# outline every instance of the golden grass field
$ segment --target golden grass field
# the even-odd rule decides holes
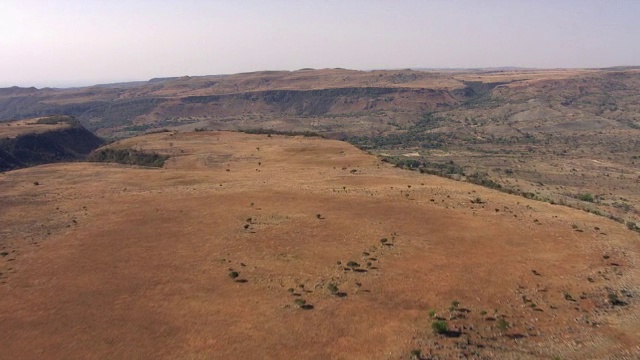
[[[640,354],[639,284],[640,235],[608,219],[566,207],[529,200],[461,182],[397,169],[343,142],[322,139],[215,132],[165,132],[122,140],[108,146],[153,151],[171,156],[162,169],[99,163],[65,163],[44,165],[0,174],[0,359],[411,359],[413,349],[420,349],[424,359],[554,359],[636,359]],[[435,317],[447,320],[450,337],[436,334],[430,329]],[[305,299],[307,310],[294,300]],[[625,304],[616,306],[611,294]]]

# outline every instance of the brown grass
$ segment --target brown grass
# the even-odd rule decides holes
[[[423,353],[448,358],[463,354],[471,358],[574,359],[633,358],[640,346],[637,293],[639,283],[638,262],[640,236],[617,223],[573,209],[536,202],[449,180],[395,169],[345,143],[311,138],[204,132],[196,133],[162,133],[124,140],[114,145],[173,155],[160,170],[115,165],[74,163],[42,166],[0,174],[0,250],[9,253],[0,259],[0,346],[2,358],[41,359],[79,358],[280,359],[409,359],[411,349],[421,348]],[[432,334],[429,309],[448,319],[449,329],[462,330],[461,338],[445,338]],[[606,304],[607,292],[625,289],[635,294],[623,308]],[[479,314],[483,309],[491,316],[505,316],[511,326],[505,332]],[[357,261],[367,272],[344,271],[347,261]],[[469,313],[445,310],[456,299]],[[303,297],[314,310],[301,310],[293,301]],[[326,287],[335,282],[346,297],[335,296]],[[245,284],[231,279],[228,272],[237,271]],[[522,296],[534,302],[541,311],[534,310]],[[570,293],[576,301],[565,300],[564,293]],[[449,319],[460,312],[465,318]],[[470,203],[479,196],[483,204]]]
[[[69,127],[69,123],[47,124],[38,124],[37,121],[41,118],[36,118],[32,119],[22,120],[0,123],[0,138],[14,138],[21,135],[42,133],[63,128]]]

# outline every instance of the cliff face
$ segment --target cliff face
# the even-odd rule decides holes
[[[79,160],[82,159],[93,150],[103,144],[103,140],[79,125],[75,125],[63,128],[40,133],[29,133],[18,136],[14,138],[0,138],[0,171],[6,171],[36,165],[48,163]]]
[[[97,94],[92,98],[73,99],[70,101],[57,99],[65,90],[44,90],[33,96],[0,96],[0,120],[37,117],[52,114],[63,114],[76,117],[89,130],[111,137],[120,130],[136,130],[142,126],[146,129],[159,127],[179,125],[190,122],[210,120],[236,121],[239,117],[258,114],[268,117],[280,116],[297,118],[313,116],[332,116],[358,113],[375,116],[376,111],[400,111],[420,113],[435,110],[442,106],[456,105],[463,97],[443,89],[387,87],[344,87],[336,88],[305,90],[277,89],[223,94],[159,97],[153,94],[145,94],[135,98],[111,98],[103,94]],[[246,127],[246,123],[238,127]]]
[[[0,121],[31,118],[53,114],[63,114],[75,117],[90,131],[106,137],[128,137],[150,129],[181,126],[222,129],[233,129],[270,126],[275,126],[280,130],[313,130],[308,117],[319,117],[323,127],[343,129],[344,125],[333,121],[336,117],[349,118],[347,122],[365,123],[364,128],[377,127],[385,131],[387,121],[403,123],[409,117],[455,105],[466,99],[452,92],[457,89],[463,89],[466,85],[447,74],[439,74],[408,70],[363,72],[339,69],[286,72],[266,72],[213,76],[156,79],[146,82],[101,85],[81,88],[57,89],[8,88],[0,90]],[[399,120],[392,113],[401,113]],[[263,124],[271,120],[274,124]]]
[[[73,116],[87,129],[101,136],[114,138],[131,137],[150,130],[166,128],[191,131],[195,129],[230,130],[263,128],[281,131],[312,131],[327,135],[370,136],[401,133],[412,126],[427,113],[438,113],[448,120],[446,124],[450,133],[463,133],[471,131],[486,121],[495,137],[520,136],[518,131],[531,132],[526,122],[519,120],[516,129],[506,125],[518,113],[515,119],[540,115],[540,108],[549,108],[556,112],[545,112],[546,128],[559,129],[566,120],[590,122],[602,118],[615,122],[626,128],[640,128],[638,102],[640,91],[640,69],[532,70],[523,71],[481,70],[437,71],[388,70],[380,71],[355,71],[340,69],[324,69],[287,72],[263,72],[227,75],[157,79],[151,81],[100,85],[79,88],[59,89],[12,88],[0,89],[0,122],[58,114]],[[476,124],[466,125],[465,120],[477,119]],[[467,138],[477,138],[478,134],[470,134]]]

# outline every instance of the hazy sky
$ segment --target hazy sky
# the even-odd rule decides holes
[[[264,70],[293,70],[306,67],[317,68],[339,67],[357,69],[424,67],[483,67],[506,66],[539,67],[601,67],[619,65],[640,65],[640,0],[576,1],[550,0],[459,1],[451,0],[362,1],[338,0],[283,1],[125,0],[0,0],[0,86],[67,86],[147,79],[155,77],[231,73]]]

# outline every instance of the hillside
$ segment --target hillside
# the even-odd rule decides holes
[[[66,89],[0,88],[0,119],[14,119],[58,113],[76,116],[86,128],[103,137],[123,138],[161,129],[175,129],[180,131],[257,129],[320,133],[329,138],[345,140],[402,166],[494,187],[504,191],[547,202],[572,206],[640,229],[640,70],[636,66],[601,69],[516,69],[436,70],[426,71],[402,70],[358,71],[342,69],[255,72],[241,74],[153,79],[149,81]]]
[[[133,150],[170,156],[162,168],[90,163],[49,164],[0,174],[0,335],[2,357],[28,359],[92,358],[251,359],[412,359],[419,349],[424,359],[470,358],[475,359],[634,359],[640,352],[640,262],[640,234],[604,217],[440,177],[398,169],[346,143],[317,138],[202,131],[192,133],[166,132],[125,139],[106,146],[112,150]],[[436,334],[431,326],[446,322],[447,330]]]
[[[241,74],[154,79],[144,82],[98,85],[90,87],[65,89],[0,88],[0,120],[9,120],[61,113],[76,116],[84,126],[105,136],[127,136],[152,128],[184,126],[233,129],[260,127],[276,128],[280,130],[312,130],[335,134],[370,134],[392,132],[398,127],[412,124],[425,112],[436,112],[463,109],[494,109],[492,117],[515,111],[514,104],[528,109],[527,101],[534,99],[544,102],[533,106],[561,105],[579,119],[584,115],[610,115],[626,124],[637,125],[637,91],[640,84],[640,69],[540,70],[474,70],[440,71],[385,70],[367,72],[342,69],[283,71],[267,71]],[[367,128],[351,126],[352,122],[366,124]],[[467,116],[478,117],[475,113]]]
[[[128,135],[152,128],[193,124],[204,126],[210,123],[229,123],[230,128],[241,126],[247,120],[257,120],[259,114],[271,121],[281,115],[297,117],[324,115],[368,113],[375,110],[405,107],[410,111],[431,109],[456,101],[453,90],[463,88],[465,84],[447,75],[413,71],[381,71],[367,72],[339,69],[324,70],[274,71],[229,75],[156,79],[145,82],[118,84],[69,89],[22,89],[18,88],[0,89],[0,119],[12,119],[60,113],[75,116],[89,129],[105,136]]]
[[[74,118],[66,116],[49,116],[39,118],[2,123],[0,125],[0,171],[6,171],[40,164],[84,159],[91,151],[103,144],[102,140],[81,126]]]

